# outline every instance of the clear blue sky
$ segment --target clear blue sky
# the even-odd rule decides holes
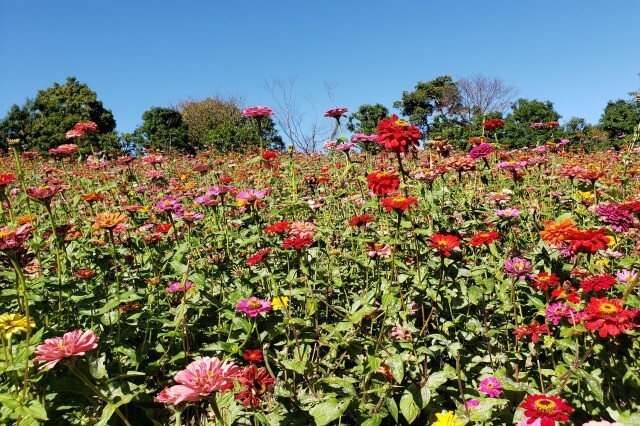
[[[319,115],[331,107],[344,106],[353,112],[362,104],[379,102],[391,109],[404,90],[411,91],[418,81],[427,81],[441,75],[450,75],[455,79],[480,73],[490,77],[499,77],[520,90],[519,97],[552,101],[564,121],[576,115],[596,124],[608,100],[628,97],[627,92],[640,88],[640,0],[592,1],[555,0],[523,1],[408,1],[404,2],[354,1],[181,1],[114,0],[106,1],[0,0],[0,118],[6,115],[11,104],[19,103],[57,82],[63,83],[69,75],[88,85],[116,118],[118,132],[130,132],[141,123],[141,114],[153,106],[168,106],[186,98],[201,99],[215,94],[243,96],[246,106],[274,104],[264,82],[277,78],[283,80],[298,76],[293,90],[301,107],[314,114],[305,98],[310,98]],[[324,82],[334,87],[332,101],[326,94]]]

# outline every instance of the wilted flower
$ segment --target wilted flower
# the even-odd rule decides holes
[[[266,394],[271,392],[271,388],[276,379],[270,376],[267,369],[263,367],[259,368],[256,365],[252,364],[249,366],[244,368],[237,377],[237,381],[242,387],[241,391],[235,395],[235,399],[240,401],[242,405],[256,408],[260,406],[262,399]]]

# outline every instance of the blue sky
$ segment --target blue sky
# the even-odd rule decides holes
[[[87,84],[116,118],[118,132],[131,132],[141,123],[141,114],[153,106],[168,106],[181,100],[233,95],[243,97],[246,106],[275,104],[264,83],[296,78],[293,90],[297,103],[309,116],[342,105],[354,111],[362,104],[382,103],[393,112],[392,104],[419,81],[427,81],[441,75],[451,75],[455,79],[480,73],[490,77],[498,77],[519,89],[519,97],[552,101],[563,122],[576,115],[596,124],[608,100],[628,97],[627,92],[640,89],[640,2],[634,0],[602,1],[429,1],[384,2],[370,1],[315,2],[311,1],[133,1],[60,1],[0,0],[0,117],[5,116],[11,104],[19,103],[70,75]],[[333,88],[331,100],[325,88],[325,82]]]

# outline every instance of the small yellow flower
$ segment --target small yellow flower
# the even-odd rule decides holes
[[[236,198],[236,202],[235,203],[236,207],[243,207],[249,204],[249,201],[245,199],[240,198]]]
[[[575,194],[581,198],[592,198],[594,193],[592,192],[594,191],[583,191],[577,190]]]
[[[446,413],[440,413],[436,414],[437,419],[436,422],[432,423],[432,426],[461,426],[465,423],[463,420],[459,420],[454,412],[450,411]]]
[[[12,334],[20,332],[27,332],[27,327],[30,329],[35,327],[35,323],[31,317],[28,324],[26,317],[20,314],[2,314],[0,317],[0,334],[8,340],[12,337]]]
[[[609,240],[608,245],[610,247],[614,247],[618,242],[616,237],[612,235],[608,235],[607,238]]]
[[[272,310],[279,310],[289,305],[289,297],[285,296],[278,296],[280,297],[275,297],[271,300],[271,304]]]

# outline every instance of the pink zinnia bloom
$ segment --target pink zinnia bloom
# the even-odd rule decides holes
[[[546,308],[545,312],[546,318],[548,322],[552,322],[554,325],[558,325],[564,316],[570,320],[570,321],[576,317],[577,311],[573,308],[563,303],[558,302],[550,305]]]
[[[244,299],[239,302],[236,307],[238,311],[245,313],[251,317],[256,317],[259,313],[264,312],[268,312],[271,308],[271,301],[263,300],[253,296],[248,299]]]
[[[625,426],[621,423],[617,422],[601,421],[597,421],[593,420],[583,424],[582,426]]]
[[[302,221],[297,221],[291,223],[289,230],[290,235],[299,238],[303,238],[307,237],[312,238],[316,232],[316,228],[314,224],[310,222]]]
[[[194,287],[193,283],[189,281],[185,281],[184,285],[183,283],[178,281],[179,282],[173,282],[167,289],[168,292],[172,293],[181,292],[185,292],[190,289]]]
[[[399,340],[410,340],[412,335],[412,331],[407,322],[405,321],[401,323],[400,322],[396,323],[392,329],[391,336]]]
[[[183,370],[177,373],[173,379],[181,385],[175,385],[169,388],[166,388],[157,395],[155,401],[175,405],[187,401],[196,401],[211,394],[216,391],[223,392],[234,387],[234,380],[240,371],[239,367],[228,361],[223,362],[216,358],[205,357],[200,360],[195,361],[191,363]]]
[[[502,384],[499,380],[494,377],[487,377],[480,382],[479,387],[479,391],[485,394],[490,397],[495,398],[499,397],[502,389]]]
[[[631,271],[626,269],[616,273],[616,277],[619,281],[622,284],[627,285],[632,283],[636,280],[637,276],[637,272]]]
[[[39,368],[40,369],[47,367],[54,367],[60,361],[65,358],[84,355],[86,351],[96,349],[97,345],[96,343],[99,339],[92,330],[84,331],[76,330],[71,332],[66,333],[61,337],[46,339],[44,343],[38,346],[35,351],[37,355],[33,361],[48,361]]]
[[[257,106],[249,107],[243,110],[243,116],[249,118],[258,118],[267,117],[271,116],[273,112],[269,107]]]
[[[330,109],[325,112],[324,117],[332,117],[338,119],[345,114],[349,110],[345,107],[338,107],[336,108]]]
[[[503,266],[504,271],[511,277],[516,277],[520,280],[524,280],[526,278],[531,276],[532,268],[532,263],[522,258],[514,257],[513,258],[506,260]]]

